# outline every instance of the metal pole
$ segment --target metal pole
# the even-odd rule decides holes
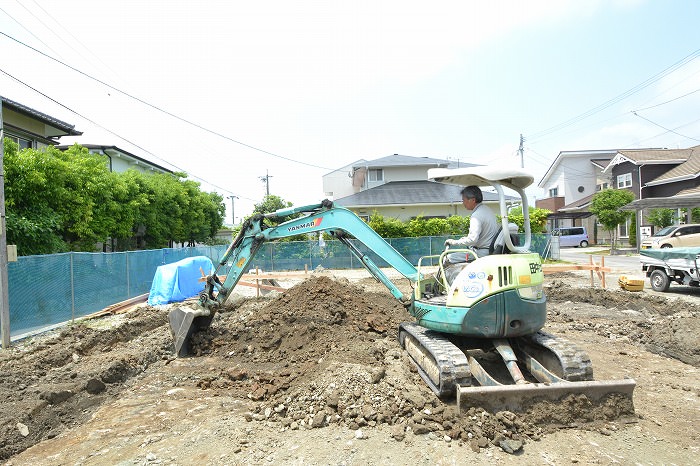
[[[2,98],[0,98],[0,331],[2,343],[2,348],[8,348],[10,345],[10,326],[8,285],[7,258],[6,221],[4,186],[4,123],[2,109]]]
[[[130,289],[130,284],[129,263],[129,256],[128,251],[125,252],[126,262],[126,278],[127,294],[127,298],[131,298]]]
[[[234,195],[229,196],[228,197],[231,201],[232,219],[232,225],[235,226],[235,218],[234,203],[234,199],[238,199],[238,197]]]
[[[74,262],[74,252],[71,251],[69,254],[70,274],[70,280],[71,302],[71,321],[74,321],[75,307],[75,297]]]

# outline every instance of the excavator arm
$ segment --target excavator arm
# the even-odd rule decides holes
[[[246,220],[242,225],[241,229],[220,260],[214,273],[206,277],[205,289],[199,295],[200,309],[193,309],[177,307],[170,311],[169,318],[175,342],[176,353],[181,357],[189,352],[189,338],[194,331],[205,329],[209,326],[217,310],[231,299],[233,290],[243,274],[248,270],[256,254],[264,243],[302,234],[321,232],[329,232],[348,248],[353,255],[363,264],[373,277],[385,285],[396,299],[409,306],[414,297],[404,295],[381,270],[370,257],[349,240],[354,237],[405,277],[414,282],[418,281],[419,273],[415,267],[363,221],[352,212],[344,208],[334,207],[331,201],[324,200],[323,203],[284,209],[263,215],[258,214]],[[275,226],[267,226],[264,219],[281,218],[304,212],[307,215],[293,219]],[[224,281],[220,278],[230,263],[230,268]]]

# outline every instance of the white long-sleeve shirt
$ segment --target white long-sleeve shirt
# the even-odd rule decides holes
[[[468,235],[455,241],[454,246],[470,246],[476,249],[489,249],[492,242],[498,233],[499,229],[495,215],[491,209],[480,203],[474,208],[470,217],[470,223]]]

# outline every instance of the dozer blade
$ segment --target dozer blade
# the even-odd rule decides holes
[[[529,404],[544,400],[556,401],[568,395],[585,395],[590,401],[598,401],[609,395],[619,395],[629,400],[630,412],[634,411],[632,400],[633,393],[636,383],[632,378],[613,381],[585,381],[571,382],[565,381],[554,383],[529,383],[512,385],[476,386],[457,387],[457,404],[461,413],[472,407],[480,407],[491,412],[495,412],[505,410],[517,412],[523,411]]]
[[[194,332],[208,328],[213,318],[213,314],[209,311],[205,309],[195,309],[179,307],[175,307],[169,313],[169,320],[171,332],[173,336],[176,356],[181,357],[187,356],[190,352],[190,338]]]

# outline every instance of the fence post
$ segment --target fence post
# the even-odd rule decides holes
[[[74,251],[69,253],[70,272],[70,276],[71,298],[71,321],[74,322],[75,304],[74,278],[74,260],[73,262]]]
[[[129,253],[130,252],[126,251],[126,257],[125,255],[126,265],[126,274],[127,294],[127,298],[131,298],[130,288],[130,284],[129,263]]]

